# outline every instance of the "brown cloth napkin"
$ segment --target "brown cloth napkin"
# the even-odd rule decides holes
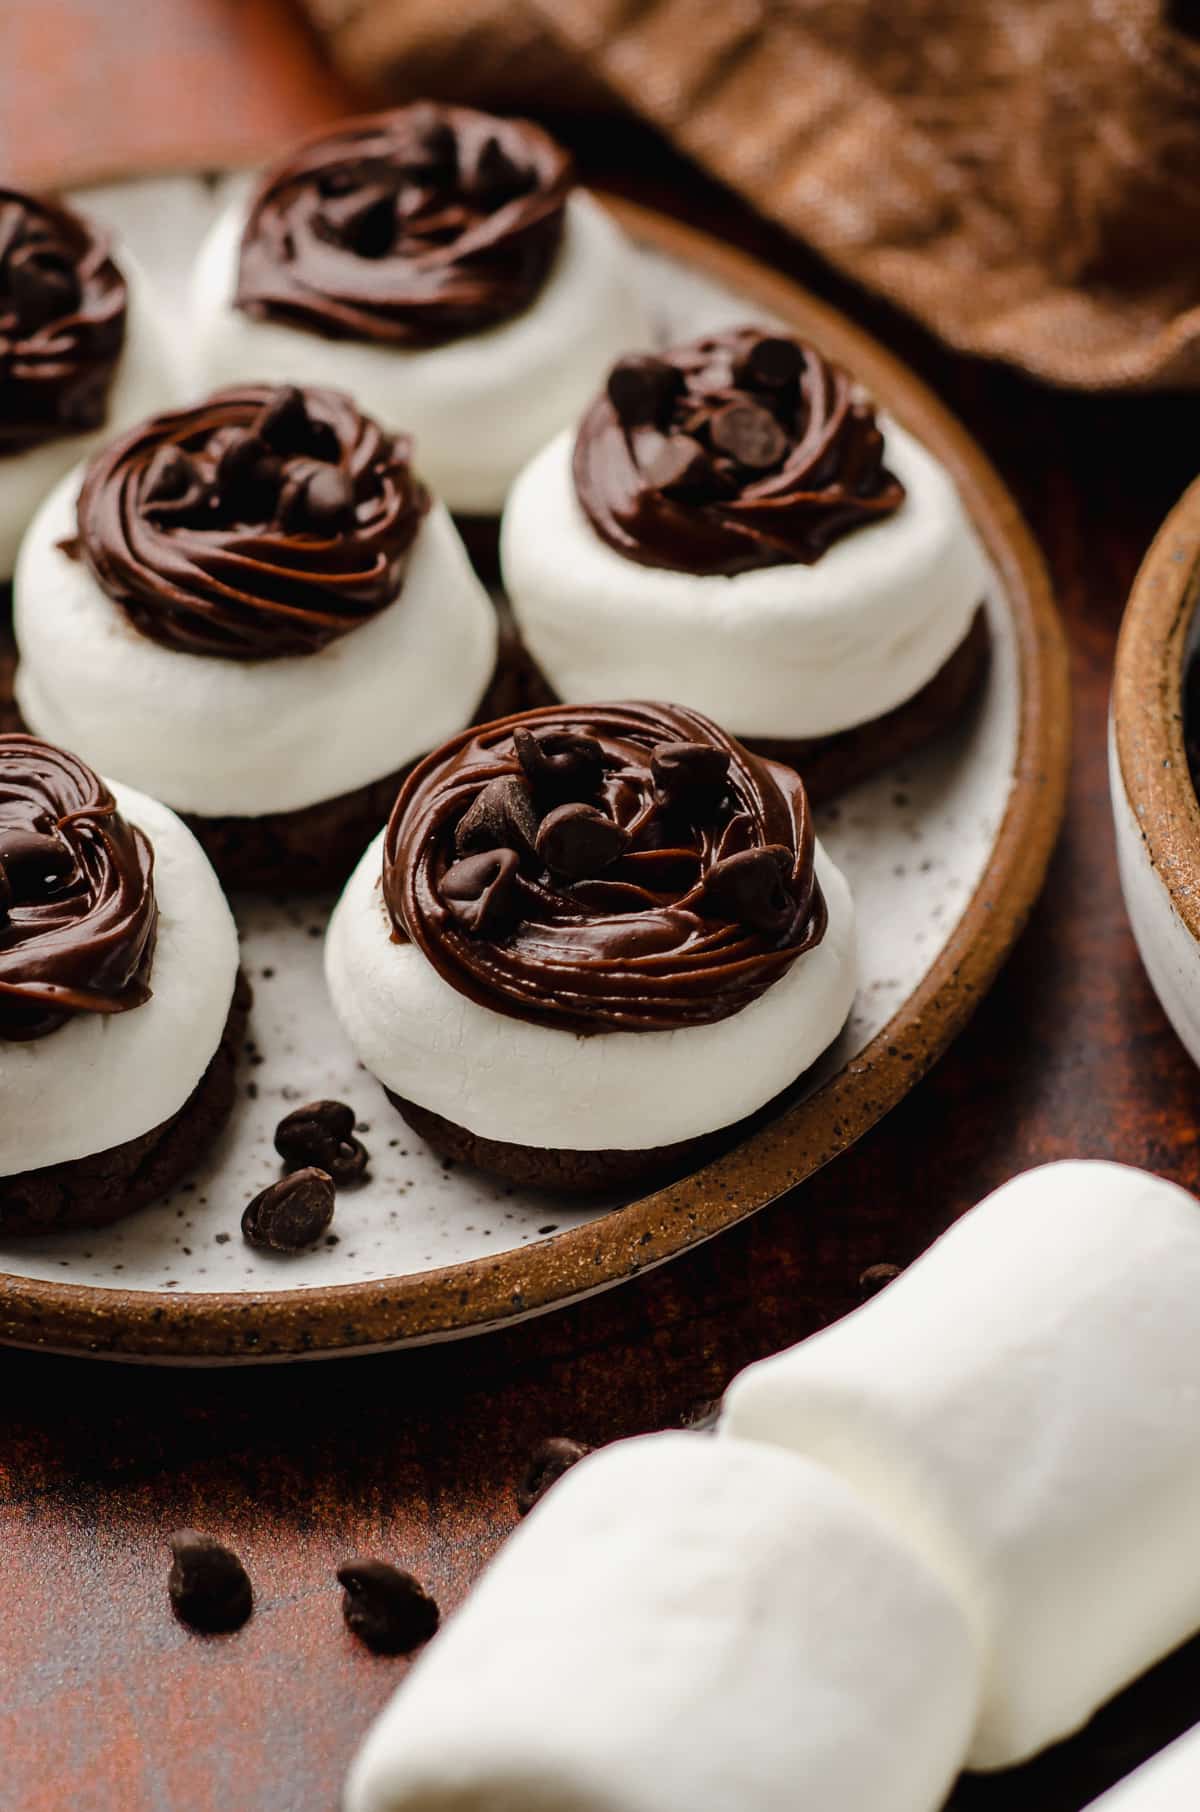
[[[1200,385],[1200,6],[1189,0],[305,0],[343,70],[354,80],[398,99],[424,92],[505,106],[594,105],[602,87],[664,130],[682,149],[853,276],[912,312],[947,341],[965,351],[1008,360],[1052,382],[1092,389]]]

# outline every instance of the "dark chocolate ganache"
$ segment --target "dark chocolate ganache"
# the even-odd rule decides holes
[[[121,606],[139,632],[179,652],[244,660],[311,654],[361,625],[394,601],[401,589],[405,562],[429,499],[412,471],[408,438],[388,435],[338,391],[245,385],[219,392],[194,408],[150,418],[103,450],[88,468],[77,505],[78,538],[67,549],[85,560],[106,594]]]
[[[125,821],[105,784],[79,759],[26,734],[0,734],[0,1040],[31,1040],[47,1035],[76,1015],[124,1013],[148,1001],[158,919],[153,883],[153,850],[142,832]]]
[[[745,326],[655,354],[621,359],[582,422],[574,449],[574,481],[580,503],[597,533],[623,556],[644,565],[701,574],[729,575],[779,564],[813,563],[841,536],[895,511],[904,500],[904,487],[884,466],[884,443],[872,403],[850,375],[802,341]]]
[[[498,118],[466,108],[423,102],[356,120],[308,142],[265,175],[252,199],[241,243],[235,305],[255,319],[270,319],[332,338],[363,340],[398,347],[428,347],[479,331],[524,311],[542,287],[561,240],[565,205],[574,178],[570,156],[540,129],[525,121]]]
[[[756,757],[697,712],[655,703],[542,708],[464,732],[425,760],[405,782],[387,827],[383,864],[383,895],[397,938],[410,938],[451,986],[482,1005],[513,1016],[579,1032],[662,1030],[716,1022],[746,1007],[824,937],[827,909],[814,870],[814,828],[803,784],[793,770]]]
[[[0,186],[0,457],[16,454],[52,440],[98,429],[106,418],[110,388],[125,339],[127,297],[125,281],[110,255],[107,238],[79,216],[55,203]]]

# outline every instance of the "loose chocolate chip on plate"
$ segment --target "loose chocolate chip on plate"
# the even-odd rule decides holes
[[[661,425],[681,387],[681,375],[666,361],[650,356],[634,355],[620,359],[610,371],[606,386],[608,398],[622,425],[626,427]]]
[[[501,935],[515,925],[519,910],[517,886],[519,867],[518,856],[511,848],[500,848],[465,857],[447,868],[440,879],[439,892],[446,909],[469,934],[493,937]]]
[[[627,832],[605,813],[585,803],[572,801],[555,808],[543,819],[537,834],[537,853],[552,873],[572,881],[592,877],[611,865],[624,852],[629,840]]]
[[[739,852],[714,863],[705,880],[702,907],[705,911],[765,932],[780,930],[795,912],[795,902],[787,884],[791,876],[793,864],[791,853],[783,846],[769,845]]]
[[[803,354],[796,342],[785,337],[764,335],[753,342],[733,362],[733,375],[736,383],[752,388],[781,389],[799,375],[803,362]]]
[[[259,1249],[290,1253],[305,1249],[315,1244],[327,1230],[333,1218],[335,1205],[335,1185],[329,1173],[318,1167],[306,1167],[297,1170],[262,1191],[249,1202],[242,1216],[241,1229],[248,1244]]]
[[[455,834],[455,850],[463,855],[504,847],[532,853],[535,848],[538,822],[527,783],[516,775],[496,777],[485,786],[459,821]]]
[[[513,730],[513,745],[521,766],[536,796],[560,800],[589,798],[596,793],[604,776],[602,745],[594,738],[578,732],[532,732],[522,725]]]
[[[179,1620],[203,1633],[227,1632],[239,1628],[251,1615],[253,1600],[251,1582],[238,1556],[211,1537],[190,1529],[176,1531],[168,1540],[174,1558],[167,1581],[170,1601]]]
[[[314,1166],[327,1173],[338,1188],[360,1181],[365,1173],[368,1161],[367,1150],[354,1135],[355,1115],[352,1107],[334,1100],[322,1099],[298,1107],[287,1114],[277,1126],[274,1138],[275,1148],[290,1170]]]
[[[729,753],[705,744],[681,742],[658,744],[651,753],[651,769],[660,799],[668,806],[697,809],[711,808],[721,796],[727,784],[729,767]]]
[[[343,1588],[342,1613],[347,1627],[374,1652],[388,1654],[407,1654],[431,1639],[441,1619],[437,1603],[411,1574],[379,1559],[356,1559],[339,1566],[336,1577]]]
[[[880,1263],[868,1267],[861,1272],[858,1283],[860,1297],[865,1300],[875,1295],[900,1275],[901,1267],[891,1263]]]
[[[551,1487],[573,1466],[591,1451],[589,1447],[566,1437],[552,1437],[542,1442],[535,1450],[517,1494],[518,1509],[521,1516],[527,1515]]]
[[[21,332],[31,333],[76,311],[81,301],[81,289],[78,275],[68,254],[45,244],[27,243],[10,253],[6,267],[8,288]]]
[[[648,485],[668,495],[686,497],[702,497],[720,489],[720,479],[701,443],[689,435],[677,434],[664,439],[644,469],[643,475]]]
[[[710,424],[710,438],[715,448],[728,455],[741,467],[752,470],[765,470],[780,463],[787,450],[787,438],[782,427],[769,410],[756,403],[736,401],[727,404],[714,415]]]
[[[0,831],[0,860],[6,869],[12,902],[17,904],[28,903],[44,898],[75,868],[75,860],[69,848],[54,835],[30,830],[14,828]]]

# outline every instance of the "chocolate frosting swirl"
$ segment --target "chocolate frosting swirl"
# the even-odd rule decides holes
[[[423,102],[356,120],[310,141],[268,172],[253,195],[241,245],[235,305],[255,319],[272,319],[331,338],[364,340],[400,347],[428,347],[479,331],[524,311],[542,286],[561,240],[564,206],[574,178],[570,155],[536,126],[463,108]]]
[[[0,734],[0,1040],[23,1041],[44,1037],[75,1015],[124,1013],[148,1001],[158,919],[153,883],[153,851],[144,834],[124,821],[106,785],[78,759],[29,735]]]
[[[127,299],[125,281],[109,254],[108,240],[81,217],[58,204],[0,186],[0,457],[16,454],[56,438],[92,431],[104,424],[112,380],[125,338]]]
[[[622,359],[581,424],[574,451],[574,480],[579,501],[597,533],[623,556],[644,565],[695,573],[728,575],[778,564],[814,563],[837,538],[900,507],[904,486],[883,466],[884,446],[872,403],[847,373],[804,342],[745,326],[680,346],[659,356]]]
[[[248,386],[224,390],[191,409],[153,417],[104,449],[88,467],[77,509],[78,538],[66,551],[83,556],[104,591],[123,608],[139,632],[177,651],[245,661],[313,653],[364,623],[394,601],[401,588],[405,559],[429,500],[411,468],[408,438],[388,436],[338,391]]]
[[[397,938],[409,937],[453,988],[494,1011],[580,1033],[676,1029],[718,1021],[745,1008],[825,936],[826,906],[814,870],[814,829],[803,785],[793,770],[756,757],[704,717],[678,706],[623,704],[545,708],[465,731],[426,759],[405,782],[386,830],[382,892]]]

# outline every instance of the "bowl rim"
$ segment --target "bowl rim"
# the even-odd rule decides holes
[[[1198,478],[1184,493],[1164,521],[1142,561],[1130,592],[1117,641],[1110,704],[1113,750],[1123,789],[1140,831],[1146,859],[1166,890],[1172,906],[1192,937],[1200,942],[1200,806],[1186,756],[1184,713],[1185,666],[1192,626],[1200,597],[1200,482]]]
[[[1015,943],[1041,888],[1065,808],[1071,737],[1068,652],[1043,557],[1014,500],[979,446],[919,377],[857,325],[780,272],[688,225],[626,199],[600,196],[633,240],[709,273],[795,327],[848,367],[948,466],[1002,581],[1013,622],[1019,675],[1018,744],[1006,808],[978,887],[921,982],[871,1042],[823,1086],[703,1168],[600,1219],[491,1258],[375,1281],[240,1293],[135,1291],[0,1274],[0,1342],[61,1352],[172,1363],[213,1364],[367,1352],[429,1343],[506,1326],[616,1285],[723,1231],[782,1195],[855,1142],[916,1084],[965,1025]]]

